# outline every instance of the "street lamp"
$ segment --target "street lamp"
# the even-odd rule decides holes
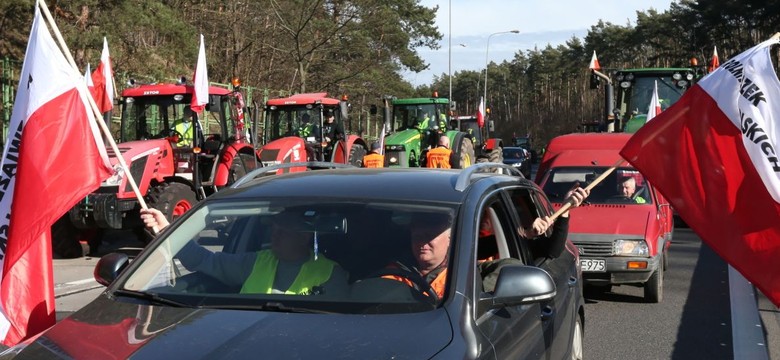
[[[488,68],[488,54],[489,50],[490,38],[495,35],[511,33],[518,34],[520,30],[513,30],[493,33],[488,36],[486,50],[486,58],[485,73],[484,90],[483,101],[485,105],[485,108],[487,108],[487,90]]]

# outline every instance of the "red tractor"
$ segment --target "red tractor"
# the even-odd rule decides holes
[[[189,110],[194,86],[183,84],[148,84],[127,88],[122,93],[122,107],[118,148],[148,206],[159,209],[171,220],[188,211],[196,202],[230,184],[246,173],[262,165],[253,145],[244,116],[246,112],[242,95],[238,89],[240,84],[236,79],[233,91],[212,85],[209,89],[209,103],[200,115]],[[91,253],[95,253],[106,229],[132,229],[141,234],[143,229],[139,216],[140,205],[113,151],[109,148],[109,156],[115,168],[115,174],[101,184],[100,188],[77,204],[52,227],[53,251],[61,257],[77,257],[83,255],[79,239],[88,239]]]
[[[322,161],[349,164],[360,167],[364,155],[369,151],[365,140],[358,136],[345,134],[344,124],[348,118],[348,103],[344,100],[328,98],[326,93],[296,94],[286,98],[271,99],[266,102],[263,140],[265,144],[260,151],[260,156],[265,166],[283,163],[315,161]],[[303,171],[306,167],[288,169],[284,171]]]

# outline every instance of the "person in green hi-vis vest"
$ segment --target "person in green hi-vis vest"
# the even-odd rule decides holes
[[[241,288],[240,293],[254,293],[300,295],[330,295],[341,296],[348,292],[348,274],[337,264],[321,254],[315,255],[312,249],[313,231],[304,231],[307,226],[303,214],[291,212],[283,212],[273,217],[271,233],[271,248],[256,252],[238,253],[212,252],[191,241],[176,256],[187,270],[200,272],[215,278],[227,285]],[[168,221],[159,210],[152,208],[141,211],[141,218],[148,229],[156,228],[161,229],[168,225]]]

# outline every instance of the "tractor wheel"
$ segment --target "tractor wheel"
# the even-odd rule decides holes
[[[179,183],[163,183],[152,188],[148,196],[148,205],[161,211],[169,221],[175,220],[193,207],[197,202],[195,192],[187,185]]]
[[[490,151],[488,155],[489,162],[496,163],[503,163],[503,152],[502,148],[498,147]]]
[[[473,144],[471,139],[464,137],[461,142],[458,154],[460,169],[463,169],[467,168],[475,163],[475,153]]]
[[[53,224],[51,229],[52,245],[52,250],[54,254],[60,258],[78,258],[83,256],[84,252],[78,238],[79,231],[70,221],[68,214],[67,213]]]
[[[357,143],[353,143],[350,150],[348,158],[349,164],[353,165],[357,167],[362,167],[363,163],[363,158],[367,153],[367,149],[361,144]]]

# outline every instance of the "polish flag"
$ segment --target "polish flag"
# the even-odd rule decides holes
[[[658,120],[641,127],[621,151],[621,155],[643,173],[669,200],[682,218],[713,250],[765,294],[776,306],[780,306],[780,240],[780,160],[777,153],[780,148],[780,85],[771,60],[771,46],[780,43],[778,39],[770,39],[725,62],[719,70],[709,74],[692,87],[671,107],[658,116]]]
[[[719,59],[716,46],[714,46],[713,55],[710,64],[708,68],[708,73],[712,72],[719,67]]]
[[[662,112],[661,105],[659,99],[657,81],[657,79],[654,83],[654,88],[646,118],[646,122],[648,122]]]
[[[85,84],[87,85],[88,91],[89,89],[91,93],[92,92],[94,88],[94,84],[91,77],[91,68],[89,62],[86,67],[85,74],[84,73]]]
[[[195,72],[193,77],[194,93],[191,102],[191,108],[193,112],[200,113],[205,109],[205,106],[208,102],[208,93],[209,84],[207,70],[204,41],[204,37],[201,33],[200,38],[200,48]]]
[[[479,106],[476,114],[478,126],[481,128],[484,126],[485,106],[484,103],[484,98],[483,100],[481,97]]]
[[[104,40],[100,63],[96,70],[91,75],[95,88],[93,92],[95,101],[102,114],[105,113],[113,109],[114,94],[113,77],[113,72],[108,47],[107,40],[104,36]]]
[[[601,69],[601,67],[597,58],[595,50],[594,51],[592,57],[592,58],[589,65],[589,69],[592,70],[600,71]]]
[[[89,193],[98,188],[101,181],[109,177],[112,171],[93,113],[89,110],[89,93],[81,73],[70,65],[50,34],[38,7],[36,8],[8,131],[0,167],[0,230],[0,286],[0,339],[4,345],[11,346],[55,324],[55,310],[50,229],[54,222]]]

